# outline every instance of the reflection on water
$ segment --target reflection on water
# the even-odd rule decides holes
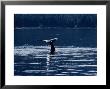
[[[56,51],[55,55],[50,55],[49,52],[49,47],[45,46],[15,46],[14,51],[14,75],[19,76],[96,76],[97,72],[97,49],[95,48],[73,47],[69,46],[63,47],[56,47]]]
[[[49,69],[49,63],[51,59],[50,54],[47,54],[47,59],[46,57],[47,61],[46,64],[47,62],[47,73]]]

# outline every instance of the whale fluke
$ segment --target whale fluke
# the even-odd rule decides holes
[[[54,39],[45,40],[41,40],[47,43],[56,41],[57,40],[59,39],[57,38],[52,38]]]
[[[41,40],[47,43],[51,46],[50,54],[54,54],[55,52],[55,48],[53,43],[57,40],[59,39],[57,38],[52,38],[54,39],[45,40]]]

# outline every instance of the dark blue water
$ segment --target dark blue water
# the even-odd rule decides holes
[[[29,27],[24,27],[20,28],[15,28],[14,33],[14,45],[15,43],[14,50],[14,75],[17,76],[96,76],[97,74],[97,29],[95,28],[55,28],[45,27],[47,28]],[[38,40],[54,38],[57,37],[58,39],[55,44],[56,49],[56,53],[53,55],[49,55],[49,53],[50,47],[49,47],[44,43]]]
[[[96,28],[42,28],[30,27],[26,28],[27,27],[23,28],[17,28],[13,31],[15,32],[14,35],[14,42],[15,46],[25,45],[25,44],[37,46],[41,46],[41,45],[45,46],[46,44],[40,41],[37,40],[40,40],[49,39],[57,37],[58,39],[58,41],[56,41],[56,45],[59,46],[70,46],[72,45],[78,47],[96,47],[97,45],[97,32]]]

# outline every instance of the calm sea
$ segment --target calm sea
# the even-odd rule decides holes
[[[15,28],[14,33],[14,75],[17,76],[96,76],[97,74],[97,32],[96,28],[43,28],[27,27],[23,27],[21,28]],[[38,40],[51,39],[49,38],[54,38],[57,37],[58,39],[55,44],[56,51],[54,55],[51,55],[49,54],[50,48],[47,44],[40,41]]]

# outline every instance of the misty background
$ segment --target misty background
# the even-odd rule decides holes
[[[69,46],[92,47],[96,47],[97,43],[97,15],[95,14],[15,14],[14,17],[14,29],[15,27],[14,34],[14,41],[15,46],[24,45],[26,45],[45,46],[46,44],[39,41],[37,40],[41,40],[54,38],[56,37],[60,39],[56,42],[56,46]]]

